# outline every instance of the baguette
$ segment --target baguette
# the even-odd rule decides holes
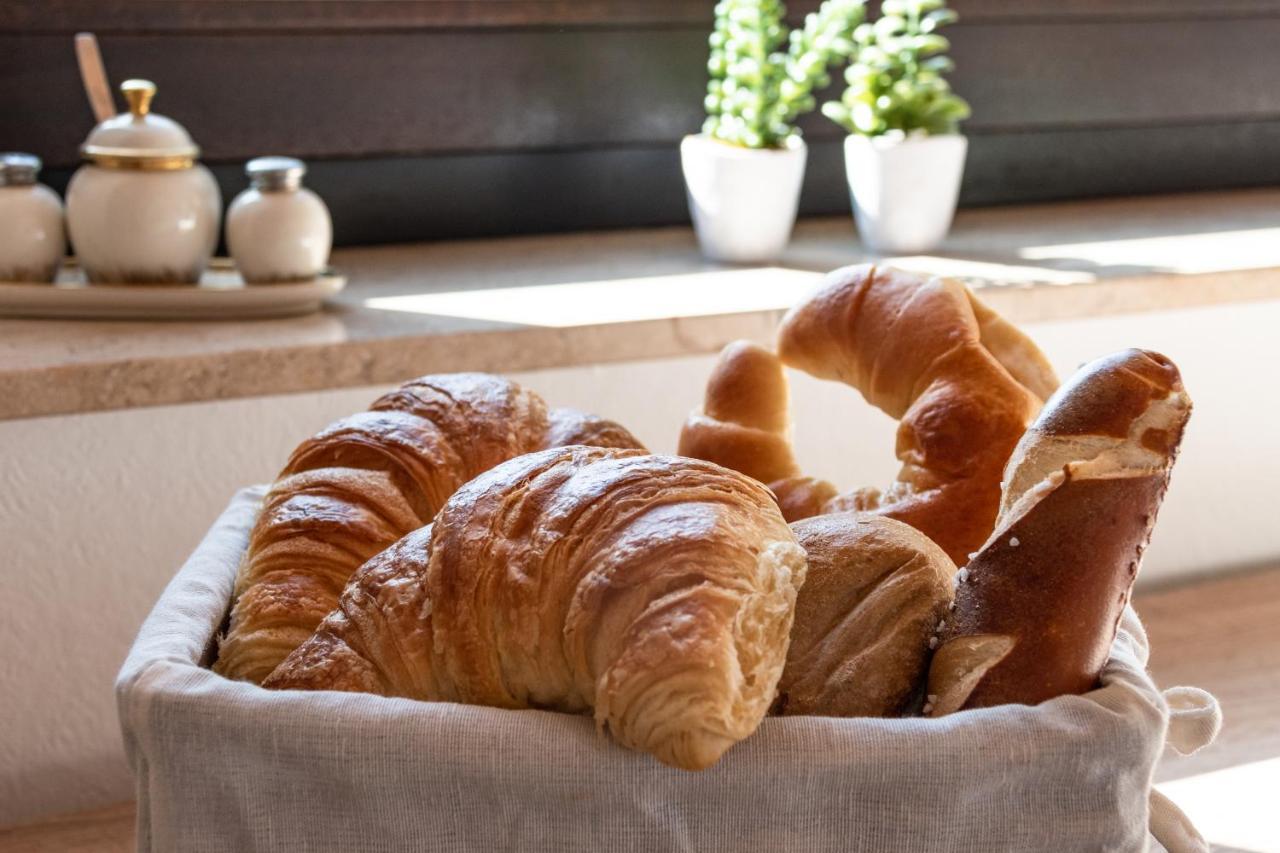
[[[955,607],[939,634],[928,680],[929,712],[936,716],[962,709],[1010,703],[1036,704],[1060,695],[1085,693],[1096,686],[1134,582],[1161,503],[1191,407],[1175,364],[1158,353],[1132,349],[1087,364],[1046,403],[1043,411],[1014,450],[1005,473],[1000,511],[993,534],[958,576]]]

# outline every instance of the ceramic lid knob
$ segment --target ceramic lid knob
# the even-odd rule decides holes
[[[175,121],[151,111],[151,105],[157,91],[155,84],[147,80],[129,79],[120,86],[130,110],[108,119],[92,129],[81,150],[86,159],[107,167],[172,169],[189,168],[200,151],[186,130]]]
[[[138,118],[145,117],[150,111],[150,104],[157,91],[155,84],[148,80],[136,79],[131,79],[123,82],[120,88],[128,104],[131,115]]]

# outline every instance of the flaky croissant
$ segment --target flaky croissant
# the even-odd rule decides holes
[[[869,402],[900,421],[896,449],[903,466],[895,482],[883,491],[867,487],[840,496],[826,481],[800,476],[794,465],[752,463],[740,469],[771,484],[790,521],[823,512],[852,510],[877,513],[908,523],[933,539],[960,565],[982,543],[993,526],[999,502],[1001,471],[1016,443],[1056,384],[1055,374],[1033,342],[983,304],[961,282],[866,265],[833,271],[819,291],[789,312],[779,329],[777,345],[781,362],[821,378],[838,380],[857,388]],[[732,465],[746,455],[735,425],[765,425],[777,438],[766,460],[791,460],[785,429],[788,402],[780,363],[764,350],[744,360],[741,345],[729,345],[712,375],[703,409],[688,420],[681,437],[681,452]],[[770,394],[720,396],[728,373],[734,386],[754,383],[774,390]]]
[[[488,374],[467,373],[426,376],[412,381],[378,399],[369,410],[335,422],[297,447],[267,496],[237,577],[229,626],[213,668],[227,677],[260,682],[295,648],[311,635],[319,621],[334,608],[346,581],[359,566],[409,532],[431,521],[444,502],[464,483],[505,460],[546,446],[586,442],[608,446],[640,448],[640,443],[619,425],[567,409],[549,412],[541,397],[509,380]]]
[[[450,499],[431,527],[412,533],[359,569],[342,595],[338,609],[265,680],[267,688],[332,689],[505,707],[588,712],[621,743],[677,767],[696,770],[713,764],[731,746],[754,731],[770,705],[785,659],[796,597],[806,572],[805,557],[767,489],[751,478],[705,461],[596,448],[572,447],[543,451],[508,461],[465,485]]]

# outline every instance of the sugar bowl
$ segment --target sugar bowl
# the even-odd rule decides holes
[[[185,129],[175,121],[149,111],[157,87],[146,80],[127,80],[120,86],[130,110],[100,123],[89,135],[81,149],[84,162],[68,186],[66,201],[68,231],[78,259],[91,283],[197,283],[216,247],[221,210],[221,195],[211,173],[197,161],[199,150]]]

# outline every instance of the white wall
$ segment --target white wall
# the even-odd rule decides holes
[[[169,578],[237,486],[270,479],[296,443],[335,417],[361,409],[382,389],[362,389],[0,423],[0,782],[0,824],[127,799],[133,791],[119,743],[111,685],[138,625]],[[1143,583],[1280,557],[1280,527],[1269,496],[1280,475],[1276,422],[1280,417],[1271,368],[1280,362],[1280,301],[1029,327],[1064,375],[1082,361],[1132,344],[1158,349],[1177,360],[1197,406],[1145,569]],[[699,400],[711,356],[515,375],[554,404],[584,407],[624,422],[655,451],[672,451],[683,415]],[[842,387],[799,376],[794,379],[798,451],[805,469],[849,487],[890,481],[897,467],[892,455],[893,423]]]

